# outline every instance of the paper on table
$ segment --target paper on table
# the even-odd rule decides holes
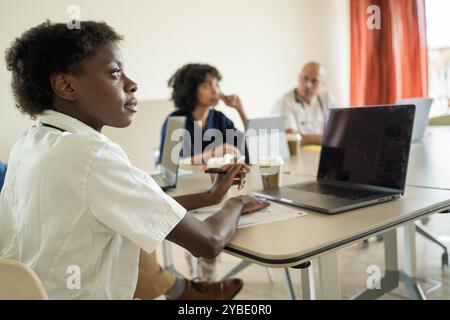
[[[194,174],[194,171],[180,168],[178,170],[178,177],[191,175]]]
[[[310,145],[302,147],[302,150],[309,152],[317,152],[321,151],[321,146],[317,145]]]
[[[248,227],[255,225],[268,223],[295,218],[306,216],[307,214],[306,212],[302,211],[297,208],[279,204],[274,202],[270,202],[270,206],[262,210],[248,214],[242,215],[239,221],[238,228]],[[204,220],[216,213],[221,209],[217,207],[210,207],[208,208],[204,208],[193,210],[189,212],[199,219]]]
[[[194,174],[194,171],[186,169],[178,168],[178,177],[192,175]],[[161,174],[161,171],[159,170],[155,170],[147,172],[149,173],[147,174],[151,175],[156,175]]]

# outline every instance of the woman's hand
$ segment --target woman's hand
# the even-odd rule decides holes
[[[237,110],[240,116],[245,128],[247,128],[248,122],[248,118],[245,111],[239,96],[235,95],[227,95],[221,94],[221,98],[227,106],[228,106]]]
[[[225,174],[217,174],[215,178],[212,186],[209,193],[216,204],[221,202],[230,188],[234,185],[238,185],[240,187],[245,184],[245,179],[246,173],[250,172],[250,167],[244,164],[229,164],[219,168],[228,172]]]
[[[269,206],[270,202],[263,200],[250,196],[241,196],[237,198],[244,203],[243,209],[242,210],[242,214],[252,213],[253,212],[261,210]]]
[[[227,106],[231,107],[239,111],[239,110],[243,110],[243,106],[239,96],[237,95],[222,95],[221,97],[224,102]]]

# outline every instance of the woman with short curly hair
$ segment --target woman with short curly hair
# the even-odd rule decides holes
[[[108,24],[92,21],[82,21],[80,29],[68,29],[66,24],[46,22],[28,30],[15,40],[6,52],[7,69],[12,72],[12,88],[19,111],[38,119],[36,125],[25,131],[17,140],[10,154],[4,186],[0,194],[0,258],[13,259],[25,263],[34,270],[43,283],[49,297],[56,299],[109,299],[154,298],[155,292],[160,290],[173,299],[232,299],[242,287],[241,279],[230,279],[214,284],[199,283],[171,277],[156,291],[158,275],[149,268],[155,269],[156,259],[151,260],[151,255],[164,238],[184,247],[198,256],[215,257],[233,237],[241,213],[268,205],[250,197],[236,197],[228,200],[220,211],[205,221],[200,221],[185,211],[220,203],[231,185],[242,183],[242,172],[250,169],[243,165],[231,165],[227,167],[228,173],[205,192],[172,198],[163,192],[149,174],[132,165],[124,150],[101,133],[103,126],[128,127],[138,109],[135,94],[138,88],[125,72],[124,59],[118,44],[122,38]]]

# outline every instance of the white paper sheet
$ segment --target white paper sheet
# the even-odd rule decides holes
[[[270,202],[270,206],[262,210],[249,214],[245,214],[241,216],[239,221],[238,228],[248,227],[255,225],[268,223],[306,216],[307,213],[295,207],[287,206],[274,202]],[[204,220],[216,213],[221,209],[218,207],[209,207],[195,210],[189,212],[199,219]]]

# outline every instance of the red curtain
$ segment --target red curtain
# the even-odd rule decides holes
[[[428,73],[426,27],[425,0],[350,0],[351,12],[351,104],[355,106],[385,104],[392,104],[398,99],[403,98],[426,97],[428,93]],[[366,23],[372,14],[367,12],[370,5],[377,5],[381,10],[381,29],[370,29]]]

